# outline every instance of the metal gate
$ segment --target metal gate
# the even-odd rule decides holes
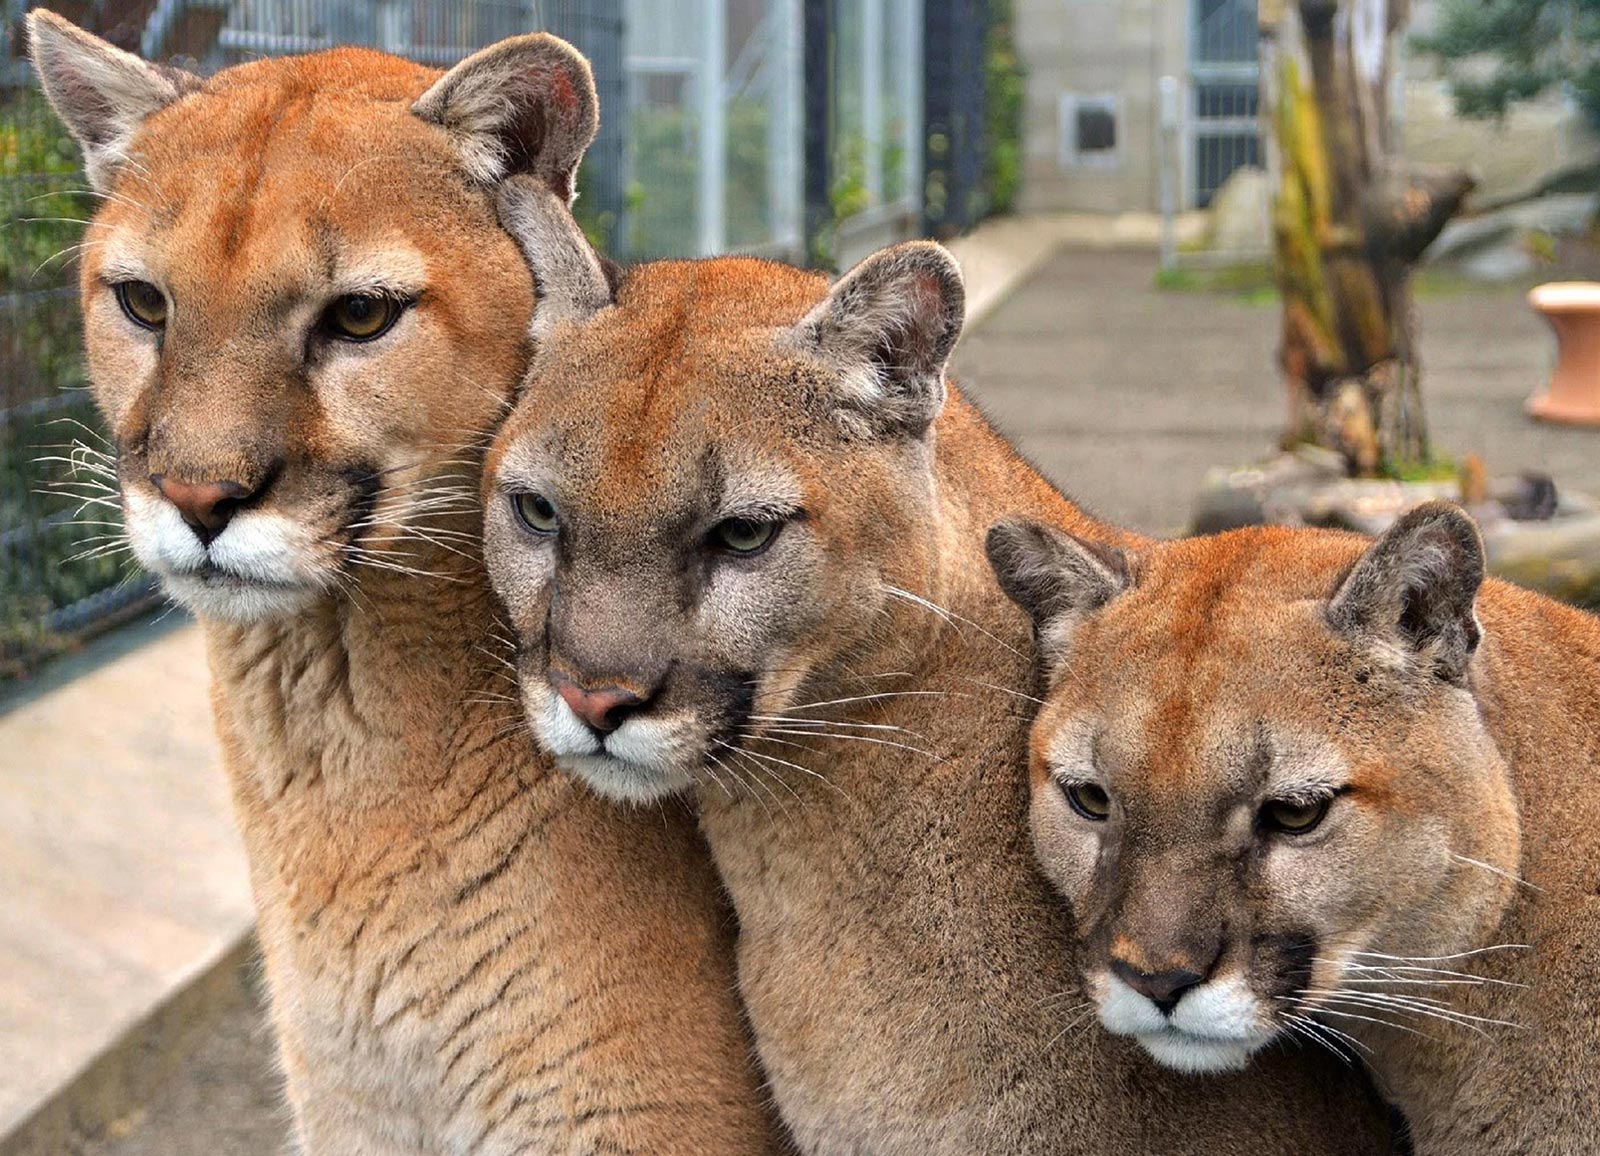
[[[1187,121],[1190,142],[1186,170],[1186,203],[1199,209],[1208,206],[1218,189],[1240,167],[1263,164],[1260,136],[1257,0],[1191,0],[1189,113]]]

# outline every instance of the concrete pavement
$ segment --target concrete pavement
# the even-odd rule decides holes
[[[955,360],[957,375],[987,412],[1055,482],[1099,516],[1148,532],[1166,534],[1183,530],[1204,474],[1210,467],[1246,464],[1271,453],[1282,430],[1287,405],[1274,363],[1279,321],[1278,307],[1228,295],[1156,290],[1153,253],[1061,248],[960,343]],[[1493,288],[1422,297],[1419,301],[1423,387],[1436,449],[1454,456],[1478,453],[1495,476],[1534,468],[1552,473],[1557,483],[1600,495],[1600,431],[1542,425],[1525,418],[1521,403],[1546,377],[1553,359],[1553,339],[1516,289]]]

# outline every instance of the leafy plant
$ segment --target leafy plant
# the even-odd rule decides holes
[[[629,142],[634,180],[628,191],[626,251],[630,257],[682,256],[696,252],[697,180],[696,119],[690,110],[674,106],[633,109]],[[727,107],[725,234],[728,248],[750,247],[769,239],[771,226],[768,205],[768,120],[766,107],[755,100],[736,98]]]
[[[80,171],[76,147],[38,93],[25,89],[0,94],[0,678],[23,673],[68,644],[76,614],[71,608],[139,578],[125,552],[112,551],[117,510],[81,500],[98,495],[67,462],[70,442],[99,440],[98,415],[86,390],[73,249],[93,208]]]
[[[1026,74],[1015,45],[1013,0],[990,0],[985,49],[985,113],[987,142],[986,175],[990,212],[1000,214],[1012,211],[1021,184],[1023,164],[1023,122]]]
[[[1459,112],[1466,116],[1495,117],[1504,115],[1513,104],[1533,98],[1554,87],[1566,86],[1593,124],[1600,126],[1600,0],[1441,0],[1435,31],[1416,40],[1417,48],[1441,60]]]

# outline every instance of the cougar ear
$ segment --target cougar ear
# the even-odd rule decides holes
[[[451,69],[412,105],[413,113],[451,134],[472,176],[490,186],[516,173],[540,177],[568,203],[574,197],[577,166],[598,129],[598,103],[589,62],[567,42],[546,33],[510,37],[473,54]]]
[[[860,262],[835,284],[827,297],[802,320],[796,332],[803,347],[839,368],[844,405],[876,432],[921,435],[939,414],[945,399],[944,370],[964,321],[964,285],[958,265],[943,247],[933,242],[910,242],[886,248]]]
[[[1475,613],[1475,598],[1484,577],[1484,549],[1476,524],[1459,506],[1440,500],[1413,508],[1372,544],[1343,581],[1327,607],[1327,619],[1333,630],[1364,645],[1399,668],[1428,671],[1450,682],[1461,682],[1482,635]]]
[[[199,78],[182,70],[153,65],[90,34],[55,13],[36,8],[27,15],[29,54],[46,98],[83,149],[88,182],[96,191],[107,191],[141,122],[203,84]]]
[[[568,209],[567,202],[543,182],[520,175],[502,183],[496,199],[501,225],[520,244],[535,281],[536,303],[529,331],[534,341],[542,340],[561,322],[583,320],[612,303],[612,286],[601,260]]]
[[[1062,660],[1072,631],[1080,622],[1128,588],[1130,572],[1127,557],[1120,549],[1082,539],[1038,522],[1020,518],[1000,521],[989,529],[986,539],[986,553],[1002,590],[1032,618],[1040,657],[1047,666]]]

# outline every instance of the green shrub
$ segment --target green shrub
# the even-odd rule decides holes
[[[999,214],[1012,211],[1021,184],[1023,164],[1023,122],[1026,75],[1017,51],[1014,37],[1013,0],[990,0],[989,21],[985,46],[985,111],[987,144],[986,177],[989,211]]]
[[[114,550],[118,510],[83,499],[103,497],[90,471],[51,459],[73,457],[72,443],[103,445],[96,409],[86,389],[74,251],[94,202],[84,188],[76,147],[37,91],[23,90],[0,93],[0,678],[24,673],[70,642],[51,628],[54,614],[137,576],[126,551]]]
[[[628,190],[626,251],[630,258],[681,256],[697,253],[697,123],[692,111],[678,106],[635,108],[629,136],[633,181]],[[768,118],[765,106],[753,100],[735,98],[727,108],[725,239],[729,249],[748,248],[771,239],[768,185]]]

